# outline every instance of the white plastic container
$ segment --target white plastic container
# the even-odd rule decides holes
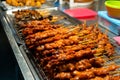
[[[84,7],[88,7],[92,4],[94,0],[92,0],[88,2],[76,2],[73,0],[69,0],[68,4],[69,2],[69,5],[70,9],[71,8]],[[62,4],[64,3],[64,0],[59,0],[61,5]]]

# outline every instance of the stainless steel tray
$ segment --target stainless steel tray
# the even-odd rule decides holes
[[[5,18],[9,24],[10,27],[13,33],[17,43],[20,44],[20,48],[21,52],[23,55],[26,61],[29,66],[29,67],[31,70],[34,76],[38,77],[42,80],[48,80],[48,79],[45,75],[41,68],[37,66],[34,58],[32,55],[32,54],[27,48],[25,45],[24,41],[25,40],[21,39],[21,35],[14,25],[13,18],[14,20],[14,15],[10,13],[13,13],[11,12],[19,9],[16,9],[14,10],[12,10],[6,11],[6,15],[4,15]],[[73,25],[81,24],[81,22],[77,20],[76,19],[69,16],[56,8],[51,8],[47,9],[50,10],[51,14],[54,15],[61,15],[66,17],[66,18],[55,23],[58,24],[56,23],[63,24],[66,26]],[[111,43],[115,46],[116,54],[113,56],[117,56],[120,55],[120,47],[116,44],[114,40],[110,38]],[[111,60],[118,64],[120,64],[120,60],[119,58],[117,59]],[[112,37],[112,33],[110,32],[109,31],[109,36]],[[105,29],[104,29],[100,27],[103,31],[103,33]]]
[[[48,10],[50,13],[50,15],[55,16],[53,15],[58,16],[64,16],[64,18],[55,22],[55,24],[62,24],[66,26],[68,26],[72,25],[70,26],[80,24],[82,23],[78,20],[66,14],[60,10],[56,7],[52,7],[54,8],[39,9],[29,8],[18,8],[6,11],[5,16],[5,17],[9,24],[12,30],[16,40],[18,44],[23,44],[24,42],[21,35],[20,34],[22,33],[19,33],[19,29],[16,28],[14,21],[14,14],[11,12],[25,9],[38,10]]]
[[[2,1],[2,3],[8,10],[12,9],[21,8],[33,8],[29,6],[23,6],[21,7],[17,6],[19,7],[12,6],[6,3],[6,1]],[[40,8],[46,8],[53,7],[53,5],[52,1],[47,1],[45,2],[47,3],[43,4],[42,5]]]

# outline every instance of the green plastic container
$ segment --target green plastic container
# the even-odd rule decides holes
[[[120,0],[105,0],[108,1],[120,1]]]
[[[105,5],[109,7],[114,8],[120,9],[120,1],[107,1],[106,0]]]
[[[115,18],[119,18],[120,20],[120,1],[105,1],[105,5],[109,16]]]

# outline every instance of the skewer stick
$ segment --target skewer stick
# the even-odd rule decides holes
[[[95,23],[95,28],[98,28],[98,23]]]
[[[77,30],[81,27],[74,27],[74,28],[69,30],[68,33],[73,31],[76,30]]]
[[[108,31],[109,33],[108,29],[106,29],[104,34],[108,35]]]
[[[115,56],[111,58],[107,58],[103,56],[99,56],[105,59],[105,62],[112,61],[115,59],[116,59],[120,58],[120,56]]]
[[[86,20],[84,20],[83,25],[83,31],[86,27]]]
[[[108,74],[112,75],[115,74],[120,74],[120,70],[116,70],[118,71],[113,71]]]
[[[117,64],[114,62],[110,62],[102,64],[105,66],[113,65]]]
[[[112,56],[114,57],[110,57],[109,60],[111,60],[120,58],[120,56]]]
[[[96,57],[102,57],[100,56],[104,53],[97,53],[93,55]]]
[[[109,61],[120,58],[120,56],[114,56],[109,58],[102,55],[103,56],[97,56],[95,57],[100,57],[105,59],[106,62]]]

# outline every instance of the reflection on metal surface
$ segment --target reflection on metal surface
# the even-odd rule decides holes
[[[8,24],[8,23],[3,15],[0,16],[1,18],[2,25],[4,29],[9,41],[12,48],[15,56],[19,65],[20,68],[25,80],[35,80],[26,62],[22,54],[21,55],[21,50],[20,52],[19,47],[15,40],[13,36],[13,34]],[[14,44],[14,45],[13,46],[13,44]]]

